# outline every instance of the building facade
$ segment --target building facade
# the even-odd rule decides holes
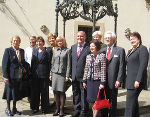
[[[47,41],[47,37],[48,33],[55,33],[56,15],[55,11],[56,5],[56,0],[4,0],[0,0],[0,57],[0,65],[1,67],[2,56],[5,48],[10,46],[10,38],[14,35],[19,35],[21,38],[21,48],[25,49],[29,44],[29,39],[28,41],[29,36],[33,35],[38,36],[43,36]],[[149,37],[150,33],[150,14],[149,7],[148,3],[145,2],[150,0],[113,0],[114,5],[116,2],[118,6],[117,34],[117,45],[122,47],[125,48],[126,52],[130,49],[130,44],[126,37],[125,36],[125,31],[128,27],[132,31],[136,31],[140,33],[142,37],[143,44],[149,49],[150,47],[150,41]],[[75,43],[76,41],[76,33],[77,33],[79,29],[86,28],[90,29],[92,27],[92,23],[83,19],[79,17],[75,19],[67,21],[66,24],[65,36],[69,47]],[[114,17],[109,16],[105,16],[104,18],[98,21],[97,20],[96,26],[97,30],[101,30],[104,34],[104,32],[109,30],[114,31]],[[58,35],[63,35],[63,20],[60,14],[59,13],[58,30]],[[42,31],[43,26],[46,30],[47,31]],[[48,46],[48,44],[45,45]]]

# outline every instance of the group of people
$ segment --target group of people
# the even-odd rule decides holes
[[[105,32],[104,36],[105,44],[101,42],[102,34],[100,31],[95,31],[92,35],[93,39],[90,43],[86,43],[86,35],[84,31],[78,31],[76,39],[77,39],[77,43],[71,46],[71,49],[67,48],[67,44],[65,39],[62,35],[57,37],[55,34],[48,34],[48,41],[51,47],[44,47],[45,42],[42,36],[37,37],[33,36],[30,37],[30,47],[26,48],[25,52],[20,47],[21,40],[19,36],[13,36],[11,40],[11,47],[5,49],[2,62],[2,68],[5,85],[4,93],[2,98],[7,100],[7,107],[5,111],[8,116],[12,116],[16,114],[20,115],[22,113],[17,110],[16,106],[16,102],[24,98],[20,89],[20,85],[23,80],[23,76],[30,70],[30,80],[29,84],[31,89],[29,98],[30,102],[30,106],[34,114],[39,112],[39,106],[41,101],[41,110],[43,114],[48,113],[50,108],[49,101],[49,85],[51,81],[53,91],[54,95],[54,99],[56,104],[56,110],[53,115],[63,117],[64,115],[64,107],[66,98],[67,82],[72,81],[73,103],[74,109],[74,113],[70,117],[88,117],[87,113],[89,109],[89,104],[94,104],[97,97],[98,91],[101,89],[100,98],[104,98],[104,90],[109,101],[111,105],[110,109],[106,108],[101,110],[101,117],[116,117],[117,109],[117,102],[118,88],[125,85],[127,89],[126,104],[125,113],[124,117],[139,117],[138,97],[142,89],[146,89],[147,81],[147,73],[148,57],[149,57],[147,48],[143,46],[140,34],[136,32],[131,33],[130,37],[130,41],[132,48],[128,52],[127,57],[123,48],[116,46],[116,36],[113,32],[109,31]],[[93,113],[93,117],[98,117],[98,110],[94,110],[92,107]],[[11,99],[13,102],[13,107],[11,111],[10,104]],[[28,63],[31,68],[27,70],[26,63]]]

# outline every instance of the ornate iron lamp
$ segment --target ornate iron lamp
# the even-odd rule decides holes
[[[94,33],[95,29],[95,25],[97,21],[101,19],[106,15],[110,16],[114,16],[115,20],[115,28],[114,30],[116,34],[117,21],[118,13],[117,5],[115,5],[115,9],[114,11],[112,0],[63,0],[60,4],[60,1],[58,0],[56,2],[56,28],[55,32],[58,36],[58,17],[59,11],[63,18],[64,24],[64,37],[65,35],[65,24],[67,20],[74,19],[80,16],[82,18],[93,23],[93,28],[92,30]]]

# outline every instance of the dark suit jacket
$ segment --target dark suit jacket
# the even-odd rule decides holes
[[[31,67],[31,72],[34,78],[49,78],[51,66],[52,53],[51,49],[44,48],[43,52],[44,51],[42,56],[40,60],[38,60],[38,48],[36,48],[32,54]]]
[[[127,57],[127,71],[126,86],[127,89],[135,89],[134,86],[135,81],[139,81],[140,83],[140,87],[146,89],[147,83],[147,70],[148,60],[149,56],[148,51],[146,47],[142,45],[140,45],[140,46],[136,48],[132,53],[130,49],[128,52]]]
[[[85,44],[78,58],[77,53],[77,44],[76,44],[71,47],[71,51],[72,55],[71,53],[72,63],[72,80],[74,81],[76,77],[77,81],[82,81],[83,80],[84,70],[85,65],[86,61],[86,57],[90,52],[89,47],[87,43],[85,43]]]
[[[25,62],[24,57],[24,50],[22,49],[20,49],[21,58],[21,62],[19,64],[18,60],[15,50],[14,51],[13,47],[9,47],[11,48],[6,48],[3,56],[2,65],[3,76],[4,78],[13,79],[19,78],[19,68],[20,66],[22,70],[23,68],[23,63]]]
[[[107,82],[110,89],[114,89],[115,87],[115,82],[117,81],[122,82],[125,77],[125,50],[122,48],[114,45],[110,58],[107,65],[107,76],[108,74],[107,78]],[[105,53],[107,52],[107,48],[108,47],[104,48],[100,51]]]

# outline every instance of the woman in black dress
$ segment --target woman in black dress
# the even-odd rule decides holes
[[[20,48],[19,48],[21,40],[19,36],[13,36],[11,40],[11,45],[13,45],[9,48],[6,48],[3,56],[2,65],[2,69],[5,85],[4,93],[2,98],[7,100],[7,107],[5,111],[8,116],[13,116],[15,114],[21,115],[21,112],[18,111],[16,107],[16,103],[17,101],[22,99],[21,93],[19,89],[21,81],[22,75],[23,72],[27,72],[26,71],[23,66],[24,61],[24,50]],[[13,100],[13,108],[11,112],[10,105],[10,101]]]
[[[86,59],[86,63],[84,73],[83,82],[83,86],[87,91],[87,101],[90,103],[94,104],[95,100],[96,100],[99,89],[104,89],[104,87],[106,80],[106,59],[105,54],[101,53],[102,54],[98,54],[98,52],[100,48],[100,43],[96,40],[94,40],[90,42],[90,48],[91,54],[87,55]],[[93,108],[93,117],[96,117],[98,113],[98,110],[94,110]]]

